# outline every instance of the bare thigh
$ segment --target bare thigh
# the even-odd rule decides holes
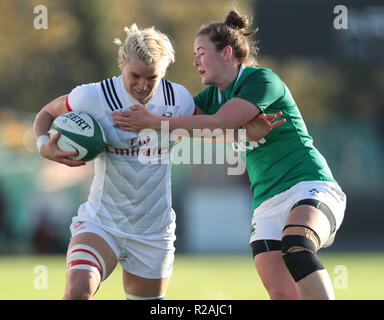
[[[299,226],[302,225],[307,226],[314,230],[317,234],[320,240],[320,244],[314,239],[317,246],[317,250],[323,246],[329,238],[330,232],[330,225],[328,219],[323,212],[316,208],[312,206],[306,205],[295,207],[288,216],[286,221],[286,225],[298,225],[295,227],[291,227],[284,230],[283,236],[288,235],[301,235],[311,237],[311,234],[308,234],[308,230]]]

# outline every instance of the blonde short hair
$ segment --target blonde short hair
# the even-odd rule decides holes
[[[165,69],[172,63],[175,61],[174,49],[170,40],[166,35],[158,31],[153,27],[143,29],[139,29],[135,23],[130,27],[124,27],[124,31],[128,34],[124,42],[117,38],[113,42],[119,46],[118,59],[119,64],[124,63],[129,60],[132,56],[136,56],[141,61],[148,65],[164,60],[164,65]]]

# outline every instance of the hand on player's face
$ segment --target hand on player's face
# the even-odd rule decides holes
[[[253,141],[257,141],[263,138],[270,132],[275,128],[281,125],[286,122],[286,119],[276,120],[278,118],[282,115],[282,112],[278,112],[274,114],[269,114],[261,113],[245,125],[243,126],[246,130],[247,140]]]
[[[60,150],[57,145],[57,142],[60,136],[60,133],[57,133],[47,142],[42,146],[40,152],[43,157],[47,159],[61,163],[71,167],[75,167],[84,165],[86,164],[84,161],[71,159],[71,157],[73,157],[79,155],[75,152],[68,152]]]
[[[135,105],[130,108],[130,111],[117,111],[113,113],[113,118],[114,122],[118,125],[120,129],[127,131],[136,132],[149,128],[153,128],[153,123],[156,117],[153,113],[143,106],[139,105]]]

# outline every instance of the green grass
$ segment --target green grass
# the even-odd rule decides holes
[[[259,279],[249,255],[229,256],[215,256],[177,255],[173,273],[166,298],[170,300],[175,299],[189,300],[240,299],[250,300],[257,299],[269,299],[267,294]],[[45,299],[62,299],[65,283],[65,260],[64,256],[6,256],[0,257],[0,299],[4,300],[15,299],[21,300],[28,299],[36,300]],[[331,254],[319,254],[328,271],[335,286],[336,299],[384,299],[384,253],[333,253]],[[112,275],[104,281],[94,299],[124,299],[124,293],[122,287],[122,272],[119,265]],[[46,282],[42,281],[45,270],[47,273]]]

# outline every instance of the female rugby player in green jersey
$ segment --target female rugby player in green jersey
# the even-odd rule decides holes
[[[161,121],[169,121],[169,130],[183,128],[190,132],[194,129],[236,129],[245,125],[249,137],[259,139],[265,135],[261,143],[254,144],[254,148],[246,151],[246,164],[253,194],[253,216],[250,243],[253,253],[255,266],[271,299],[334,299],[334,293],[329,275],[316,254],[318,249],[331,245],[343,219],[346,203],[346,197],[334,179],[325,159],[314,146],[298,108],[288,88],[280,78],[269,69],[254,67],[256,48],[247,41],[247,37],[255,32],[246,32],[249,20],[235,11],[230,11],[224,23],[212,23],[201,28],[194,42],[195,65],[202,78],[202,83],[208,87],[193,98],[199,111],[195,116],[174,118],[170,119],[154,115],[142,106],[131,107],[132,112],[114,114],[114,120],[119,126],[132,131],[138,131],[145,128],[161,129]],[[247,123],[266,112],[275,113],[282,110],[283,124],[273,125],[268,121]]]

